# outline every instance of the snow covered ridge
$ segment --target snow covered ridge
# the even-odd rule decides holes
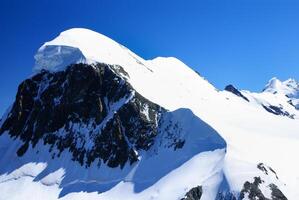
[[[158,58],[151,60],[145,60],[111,39],[90,30],[76,28],[65,31],[53,40],[44,44],[36,54],[35,74],[21,83],[15,101],[0,121],[0,199],[46,199],[81,200],[90,199],[117,200],[121,199],[140,200],[175,200],[180,199],[191,200],[257,200],[297,200],[299,183],[299,135],[298,110],[295,105],[297,98],[295,81],[280,82],[276,80],[270,82],[264,92],[256,93],[238,90],[232,86],[227,87],[225,91],[219,91],[198,74],[176,58]]]
[[[231,92],[235,95],[240,97],[249,102],[249,104],[263,108],[268,112],[275,115],[285,116],[291,119],[298,119],[299,117],[298,113],[299,107],[299,83],[293,79],[289,79],[283,82],[276,78],[272,78],[265,87],[262,92],[258,93],[253,93],[249,91],[244,90],[240,91],[233,86],[234,85],[229,85],[225,87],[225,91]]]
[[[259,106],[263,108],[268,112],[275,115],[285,116],[291,119],[299,119],[299,112],[298,114],[299,107],[299,83],[293,79],[289,79],[285,81],[281,81],[276,78],[272,78],[265,87],[262,92],[258,93],[254,93],[249,91],[240,91],[231,85],[227,86],[224,90],[231,92],[236,95],[243,98],[247,101],[252,105]]]
[[[274,79],[271,79],[264,90],[265,92],[269,92],[275,94],[279,94],[284,95],[289,98],[290,98],[289,103],[292,105],[297,109],[299,109],[299,82],[298,82],[294,79],[289,79],[283,82],[276,78],[272,78]]]
[[[294,79],[289,79],[285,81],[281,81],[275,77],[271,79],[263,91],[267,92],[276,93],[280,93],[286,95],[290,97],[298,97],[299,95],[299,83]]]
[[[12,197],[19,198],[7,192],[11,189],[9,184],[17,184],[25,178],[30,183],[27,177],[31,177],[44,187],[58,187],[62,189],[55,191],[53,199],[60,197],[71,198],[70,193],[83,191],[104,193],[114,189],[118,184],[127,183],[134,186],[128,193],[128,199],[146,199],[157,191],[164,188],[165,192],[158,197],[165,200],[165,196],[174,199],[187,193],[184,188],[199,184],[204,185],[209,183],[207,179],[211,176],[219,177],[218,173],[221,168],[216,166],[222,162],[225,151],[226,143],[217,132],[187,109],[180,109],[170,112],[149,101],[138,94],[126,81],[127,73],[119,66],[113,66],[99,63],[94,65],[80,64],[69,65],[66,70],[56,72],[42,71],[29,79],[25,80],[19,87],[16,100],[0,128],[0,152],[5,156],[0,161],[0,175],[0,184],[6,199]],[[177,193],[168,194],[168,189],[170,182],[181,179],[182,171],[167,179],[167,175],[175,169],[179,170],[181,165],[185,165],[192,172],[186,180],[177,185]],[[209,191],[216,189],[213,187],[202,190],[209,195]],[[197,173],[193,173],[195,167],[203,168]],[[198,180],[191,180],[193,176],[198,176]],[[109,198],[115,199],[112,192]],[[198,154],[198,159],[192,158]],[[186,164],[191,160],[191,164]]]
[[[119,44],[107,37],[103,35],[93,31],[87,29],[79,28],[74,28],[69,30],[62,32],[58,37],[51,41],[46,43],[40,48],[35,56],[36,62],[34,69],[34,71],[40,71],[41,69],[45,69],[51,71],[55,71],[64,70],[69,64],[87,62],[97,62],[109,64],[117,64],[123,66],[134,63],[137,61],[143,62],[144,60],[123,46]]]

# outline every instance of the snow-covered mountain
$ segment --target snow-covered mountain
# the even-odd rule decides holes
[[[171,200],[183,199],[190,200],[235,200],[239,199],[280,200],[296,200],[299,195],[299,161],[297,154],[299,148],[299,83],[292,79],[282,82],[275,78],[271,79],[262,92],[256,93],[237,89],[231,84],[222,91],[218,90],[197,73],[176,58],[164,58],[160,57],[146,61],[125,47],[98,33],[86,29],[76,28],[63,32],[53,40],[44,44],[35,55],[36,62],[33,75],[20,84],[15,101],[0,121],[0,199],[65,199],[146,200],[150,199]]]
[[[264,90],[264,91],[269,92],[275,94],[279,94],[284,95],[289,98],[289,103],[294,106],[295,106],[296,109],[299,109],[299,100],[298,102],[299,96],[299,84],[296,80],[292,79],[289,79],[283,82],[282,82],[276,78],[272,78],[274,79],[271,79]]]

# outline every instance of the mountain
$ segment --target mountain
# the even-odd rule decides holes
[[[292,79],[282,82],[275,78],[270,80],[262,92],[256,93],[238,89],[231,84],[222,91],[217,89],[197,73],[176,58],[171,57],[165,58],[159,57],[152,60],[145,60],[128,49],[107,37],[87,29],[75,28],[63,32],[53,40],[44,44],[35,55],[36,63],[33,69],[34,74],[19,85],[15,100],[0,121],[0,199],[79,199],[103,199],[107,200],[130,199],[143,199],[230,200],[244,199],[275,200],[297,200],[299,181],[299,161],[296,156],[299,151],[298,94],[298,83]]]
[[[271,79],[264,90],[264,91],[276,94],[284,95],[289,98],[289,103],[295,107],[297,109],[299,109],[299,100],[298,102],[299,96],[299,84],[296,80],[292,79],[288,79],[288,80],[282,82],[276,78],[272,78],[274,79]]]

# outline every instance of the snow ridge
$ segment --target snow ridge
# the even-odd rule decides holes
[[[296,80],[291,78],[287,80],[282,82],[278,78],[274,77],[268,83],[263,91],[266,92],[274,93],[278,93],[286,95],[289,97],[295,97],[299,98],[299,84]]]
[[[35,57],[36,61],[36,64],[33,71],[39,71],[42,69],[53,71],[58,71],[63,70],[71,63],[84,61],[89,63],[92,62],[97,62],[109,64],[114,64],[123,65],[135,63],[137,60],[141,62],[144,60],[126,48],[107,37],[103,35],[93,31],[87,29],[81,28],[74,28],[63,32],[56,38],[53,40],[45,43],[38,51]]]
[[[296,108],[298,96],[298,83],[292,79],[282,82],[276,78],[272,79],[262,93],[253,93],[246,91],[239,91],[248,101],[226,91],[219,91],[190,68],[176,58],[158,58],[151,60],[145,60],[118,43],[98,33],[85,29],[75,28],[63,32],[55,39],[44,44],[37,52],[34,70],[37,74],[44,69],[53,72],[65,70],[68,65],[79,62],[88,63],[97,62],[121,66],[128,75],[124,77],[140,95],[170,112],[166,123],[159,127],[165,130],[161,138],[180,139],[185,139],[185,145],[180,150],[180,142],[176,152],[164,147],[170,144],[161,142],[162,146],[155,144],[149,152],[144,151],[139,154],[138,165],[132,166],[125,165],[123,171],[119,168],[111,169],[104,165],[100,166],[103,173],[98,173],[98,166],[93,165],[87,170],[69,161],[69,152],[62,152],[62,163],[58,160],[52,161],[43,145],[38,144],[43,156],[41,159],[29,145],[29,153],[20,158],[16,157],[13,151],[20,146],[20,140],[13,141],[4,134],[0,138],[0,151],[4,156],[0,163],[9,163],[6,167],[0,168],[1,175],[0,180],[7,180],[10,173],[18,169],[23,170],[22,166],[27,163],[32,163],[26,166],[34,170],[39,163],[48,163],[47,168],[51,173],[65,168],[64,178],[61,182],[61,171],[54,174],[57,180],[45,181],[51,183],[76,183],[67,188],[62,199],[154,199],[181,199],[192,188],[202,185],[203,193],[202,199],[211,200],[215,198],[219,189],[219,185],[226,180],[225,188],[234,194],[244,191],[245,196],[260,183],[255,184],[255,180],[263,180],[265,184],[260,184],[260,189],[267,198],[271,198],[269,185],[275,184],[288,199],[294,200],[298,199],[299,175],[299,162],[297,152],[299,152],[298,117],[293,119],[267,112],[263,106],[274,110],[278,108],[284,113],[294,114],[299,116]],[[60,193],[62,187],[40,188],[33,177],[26,176],[12,182],[0,184],[0,193],[6,193],[13,188],[19,188],[25,184],[31,185],[31,190],[22,189],[23,194],[31,194],[34,189],[38,188],[43,194],[51,193],[49,199],[56,199]],[[171,134],[167,134],[168,124],[177,123],[181,125],[173,131],[178,131],[179,138],[174,138]],[[275,170],[279,180],[275,176],[267,174],[264,169],[272,171],[270,167]],[[92,189],[97,188],[97,192],[89,191],[86,183],[94,182]],[[226,144],[209,146],[206,139],[217,144],[219,140]],[[143,115],[147,116],[147,109],[143,108]],[[211,133],[216,137],[209,138]],[[10,169],[7,174],[6,168]],[[244,188],[246,182],[248,187]]]

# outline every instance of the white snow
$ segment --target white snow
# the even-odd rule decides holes
[[[276,78],[272,78],[266,86],[264,90],[264,92],[268,92],[273,94],[277,94],[277,96],[284,96],[288,98],[288,99],[298,111],[299,107],[299,84],[296,80],[292,79],[291,78],[283,82]]]
[[[0,174],[4,173],[0,178],[0,192],[17,199],[22,199],[28,197],[30,191],[37,190],[38,196],[31,199],[37,199],[44,195],[43,199],[56,199],[60,194],[62,199],[116,199],[175,199],[179,197],[183,197],[188,190],[199,185],[203,186],[205,193],[205,199],[214,199],[219,183],[222,177],[222,170],[225,153],[225,144],[222,138],[209,126],[194,116],[189,110],[182,109],[173,113],[169,113],[169,120],[165,123],[171,123],[180,119],[185,118],[180,123],[186,142],[185,148],[175,151],[160,145],[155,146],[152,151],[144,152],[140,156],[140,161],[132,166],[127,165],[122,169],[118,168],[114,169],[110,168],[103,164],[98,167],[96,161],[88,170],[77,163],[72,161],[70,153],[65,151],[61,154],[60,159],[52,160],[47,147],[41,141],[33,150],[31,146],[28,151],[23,157],[17,157],[14,153],[19,146],[20,140],[13,140],[6,134],[0,137],[0,153],[7,156],[0,160],[0,167],[5,164],[6,168],[0,168]],[[96,192],[81,193],[77,193],[85,189],[86,185],[89,187],[97,187]],[[13,187],[17,188],[22,187],[19,193],[10,193]],[[24,182],[26,182],[26,189],[23,189]],[[48,191],[51,191],[51,195],[46,195]],[[159,144],[159,137],[156,144]],[[98,195],[98,191],[103,193]],[[37,183],[41,184],[37,187]],[[38,149],[38,154],[35,149]],[[45,186],[50,187],[45,189]]]
[[[291,97],[297,96],[299,92],[299,83],[295,82],[297,81],[293,79],[289,79],[283,82],[278,79],[279,78],[273,77],[266,86],[264,90],[265,92],[278,93],[279,93],[290,96]]]
[[[128,165],[122,170],[118,169],[110,169],[102,165],[100,169],[94,166],[86,170],[67,162],[68,156],[62,157],[63,163],[58,163],[43,159],[37,163],[49,161],[47,168],[52,170],[57,176],[57,183],[69,183],[73,181],[84,181],[107,182],[114,185],[102,193],[92,192],[76,191],[69,193],[62,199],[164,199],[180,199],[186,191],[198,185],[203,185],[205,199],[209,200],[213,199],[224,174],[231,189],[238,192],[246,181],[252,181],[254,176],[259,175],[268,182],[274,181],[290,200],[296,200],[299,195],[298,189],[299,183],[299,160],[298,156],[299,148],[299,119],[290,119],[286,117],[274,115],[264,110],[260,105],[265,103],[282,104],[285,109],[298,115],[298,111],[286,103],[287,99],[286,94],[292,94],[292,101],[298,102],[295,92],[296,87],[294,81],[290,80],[283,82],[273,78],[262,93],[241,92],[250,99],[249,103],[237,96],[225,91],[218,92],[212,85],[176,58],[164,58],[160,57],[152,60],[144,60],[126,48],[112,40],[98,33],[85,29],[77,28],[64,31],[55,39],[44,44],[38,51],[34,71],[45,69],[53,72],[66,69],[67,64],[81,62],[101,62],[109,64],[119,64],[129,75],[128,80],[136,91],[148,99],[175,113],[183,108],[191,111],[194,115],[178,115],[185,129],[182,137],[190,137],[181,153],[172,153],[162,148],[157,150],[158,155],[153,157],[146,154],[141,155],[141,161],[131,169]],[[13,181],[0,183],[0,194],[13,194],[14,188],[22,188],[19,193],[24,196],[12,196],[16,199],[21,199],[33,191],[42,194],[50,199],[56,199],[61,189],[56,185],[46,186],[37,182],[32,182],[33,178],[23,177]],[[222,150],[204,151],[199,144],[203,144],[208,140],[200,134],[216,133],[212,131],[201,133],[203,125],[188,124],[189,119],[199,118],[211,126],[223,137],[227,144],[226,151]],[[16,141],[6,142],[9,140],[4,138],[0,150],[7,155],[2,158],[3,162],[9,160],[18,145]],[[279,180],[268,180],[267,176],[257,169],[257,164],[262,162],[273,168],[279,176]],[[150,177],[159,178],[139,191],[136,187],[142,180],[151,181]],[[27,158],[22,161],[10,161],[20,163],[20,166],[14,166],[16,170],[21,169]],[[1,176],[0,181],[6,179],[10,175],[5,174]],[[61,180],[62,171],[56,172],[61,169],[65,170],[64,179]],[[217,141],[217,137],[212,137],[208,141]],[[51,183],[56,182],[49,178]],[[159,175],[164,169],[165,173]]]

